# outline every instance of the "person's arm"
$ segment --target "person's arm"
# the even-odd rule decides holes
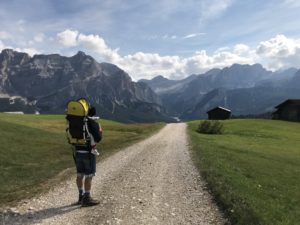
[[[102,137],[102,132],[100,130],[99,124],[97,122],[90,120],[89,123],[89,130],[94,139],[95,142],[97,143],[101,141]]]

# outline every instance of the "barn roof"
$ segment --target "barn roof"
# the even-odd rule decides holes
[[[289,99],[276,106],[275,105],[275,109],[276,107],[277,109],[289,104],[294,105],[300,105],[300,99]]]
[[[228,109],[223,107],[217,106],[219,107],[216,107],[206,112],[209,113],[213,111],[218,110],[218,109],[221,110],[229,112],[230,112],[232,111]]]

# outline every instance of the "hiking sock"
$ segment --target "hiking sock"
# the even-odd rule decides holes
[[[90,195],[90,191],[85,191],[84,196],[89,197]]]
[[[79,195],[83,195],[84,194],[84,190],[83,189],[79,189]]]

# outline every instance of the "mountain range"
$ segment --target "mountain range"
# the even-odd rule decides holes
[[[5,49],[0,54],[0,111],[21,111],[31,113],[37,112],[42,113],[65,113],[66,105],[69,100],[75,100],[82,97],[86,98],[96,107],[100,117],[125,122],[155,122],[160,121],[173,122],[175,117],[184,120],[206,118],[206,112],[216,106],[222,106],[230,109],[233,115],[256,115],[273,111],[274,106],[289,98],[300,98],[300,70],[294,68],[273,72],[265,69],[260,64],[248,65],[232,64],[234,65],[221,69],[213,69],[203,74],[193,74],[181,80],[170,80],[160,75],[150,80],[141,80],[135,83],[127,73],[115,65],[107,63],[99,63],[90,56],[80,52],[71,57],[67,57],[56,54],[46,55],[35,55],[31,57],[25,53],[17,52],[10,49]]]
[[[203,74],[196,75],[192,75],[182,80],[176,81],[166,79],[162,76],[158,76],[150,80],[140,80],[139,82],[145,83],[151,87],[159,96],[169,115],[180,118],[182,120],[200,119],[207,118],[207,111],[217,106],[221,106],[230,109],[235,116],[264,114],[273,111],[275,106],[287,99],[292,98],[300,98],[300,71],[295,68],[273,72],[265,69],[260,64],[248,65],[233,64],[232,66],[221,69],[213,69]]]
[[[95,106],[100,116],[109,119],[125,122],[141,122],[172,121],[169,116],[165,113],[160,100],[156,94],[146,84],[133,82],[128,74],[113,64],[96,62],[96,60],[82,52],[79,52],[75,55],[71,57],[65,57],[57,54],[47,55],[35,55],[31,57],[27,54],[14,51],[9,49],[4,49],[0,55],[0,111],[17,111],[47,113],[65,113],[66,105],[69,100],[75,100],[83,97],[89,100],[91,104]]]

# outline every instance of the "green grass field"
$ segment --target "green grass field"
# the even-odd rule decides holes
[[[47,190],[54,184],[63,180],[71,174],[75,174],[75,168],[72,156],[72,152],[66,138],[65,129],[65,120],[63,115],[13,115],[0,113],[0,141],[1,145],[0,152],[0,206],[13,204],[19,200],[30,197]],[[124,147],[147,137],[164,126],[162,123],[152,124],[127,125],[105,120],[100,120],[103,130],[103,139],[99,146],[102,156],[97,158],[101,160],[119,150],[119,148]]]
[[[207,181],[210,189],[218,202],[223,207],[233,224],[246,225],[257,225],[261,224],[270,225],[295,225],[300,223],[300,123],[295,123],[282,121],[264,120],[230,120],[222,122],[226,131],[221,135],[210,135],[200,134],[195,131],[200,121],[195,121],[188,124],[191,141],[193,158],[201,173]]]

